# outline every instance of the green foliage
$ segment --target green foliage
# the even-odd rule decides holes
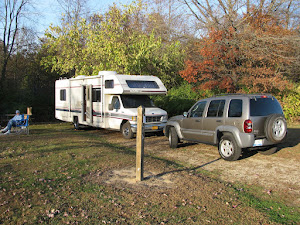
[[[297,87],[299,88],[294,88],[293,90],[289,91],[282,96],[281,99],[279,96],[279,99],[283,108],[285,116],[289,121],[294,122],[292,121],[299,122],[300,120],[300,86]]]
[[[221,93],[204,90],[195,89],[192,84],[186,83],[188,82],[183,82],[180,86],[172,88],[168,90],[168,94],[165,96],[153,96],[153,98],[155,105],[166,110],[169,116],[182,115],[182,113],[189,110],[192,106],[197,100],[205,98],[210,97],[216,94],[221,94]],[[283,96],[276,96],[280,102],[283,108],[284,114],[288,121],[294,121],[296,122],[300,120],[300,86],[291,91],[286,92]]]
[[[207,92],[201,91],[196,91],[194,90],[192,85],[186,82],[183,82],[181,86],[171,88],[166,96],[157,96],[153,97],[156,106],[160,107],[166,110],[167,111],[169,116],[182,115],[183,113],[184,112],[189,110],[195,102],[196,103],[200,98],[204,98],[205,95],[206,97]]]
[[[96,74],[102,70],[110,70],[128,74],[152,74],[160,77],[168,87],[176,83],[180,78],[178,73],[183,67],[184,52],[179,42],[174,42],[164,43],[160,37],[155,35],[155,32],[148,32],[143,29],[143,24],[139,22],[139,18],[143,14],[144,7],[140,2],[132,5],[125,6],[121,9],[115,5],[104,15],[95,15],[88,21],[83,19],[69,23],[62,21],[62,26],[50,26],[46,34],[46,39],[44,47],[48,51],[49,55],[43,59],[42,64],[53,71],[63,74],[75,71],[75,75],[85,74],[86,75]]]

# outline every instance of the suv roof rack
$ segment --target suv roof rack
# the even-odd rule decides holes
[[[269,93],[252,93],[248,94],[242,93],[226,93],[222,94],[218,94],[211,97],[225,96],[229,96],[233,95],[240,96],[247,96],[252,95],[250,96],[263,95],[273,95]]]

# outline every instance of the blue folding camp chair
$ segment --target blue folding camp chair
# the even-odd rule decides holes
[[[23,133],[25,130],[25,132],[28,136],[29,132],[29,115],[23,114],[22,113],[22,118],[21,120],[17,122],[16,129],[16,133]]]

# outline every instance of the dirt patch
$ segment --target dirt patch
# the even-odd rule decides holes
[[[123,182],[133,185],[142,186],[150,186],[148,187],[154,186],[168,188],[172,188],[174,185],[174,176],[173,178],[171,174],[165,174],[164,176],[160,176],[158,171],[154,172],[146,171],[144,173],[144,178],[143,182],[136,181],[136,175],[135,177],[136,169],[134,168],[123,168],[125,169],[113,170],[115,171],[110,171],[107,177],[107,180],[103,181],[106,183],[111,184]]]
[[[208,171],[213,171],[222,179],[229,182],[240,182],[252,185],[258,185],[264,187],[266,192],[279,193],[289,204],[299,206],[300,204],[300,180],[299,176],[300,162],[300,129],[293,128],[289,130],[289,135],[286,142],[280,145],[280,149],[277,153],[268,156],[259,154],[255,151],[251,152],[246,152],[240,160],[232,162],[228,162],[220,158],[217,147],[203,144],[189,143],[183,143],[176,149],[170,149],[168,145],[168,141],[166,137],[162,136],[148,135],[145,139],[145,154],[157,156],[186,165],[195,169],[201,168]],[[103,133],[110,142],[120,144],[131,148],[135,148],[135,139],[125,140],[118,132],[104,131]],[[126,177],[126,170],[120,174],[120,171],[116,171],[116,176],[128,181]],[[144,176],[152,176],[155,180],[155,170]],[[150,179],[149,184],[153,181]],[[133,180],[132,176],[129,180]]]

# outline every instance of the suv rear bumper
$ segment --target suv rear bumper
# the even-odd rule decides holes
[[[257,138],[256,140],[254,134],[250,133],[252,134],[243,133],[239,133],[239,134],[236,138],[235,136],[238,145],[240,146],[238,147],[245,148],[261,147],[266,146],[273,145],[275,144],[269,141],[265,138]]]

